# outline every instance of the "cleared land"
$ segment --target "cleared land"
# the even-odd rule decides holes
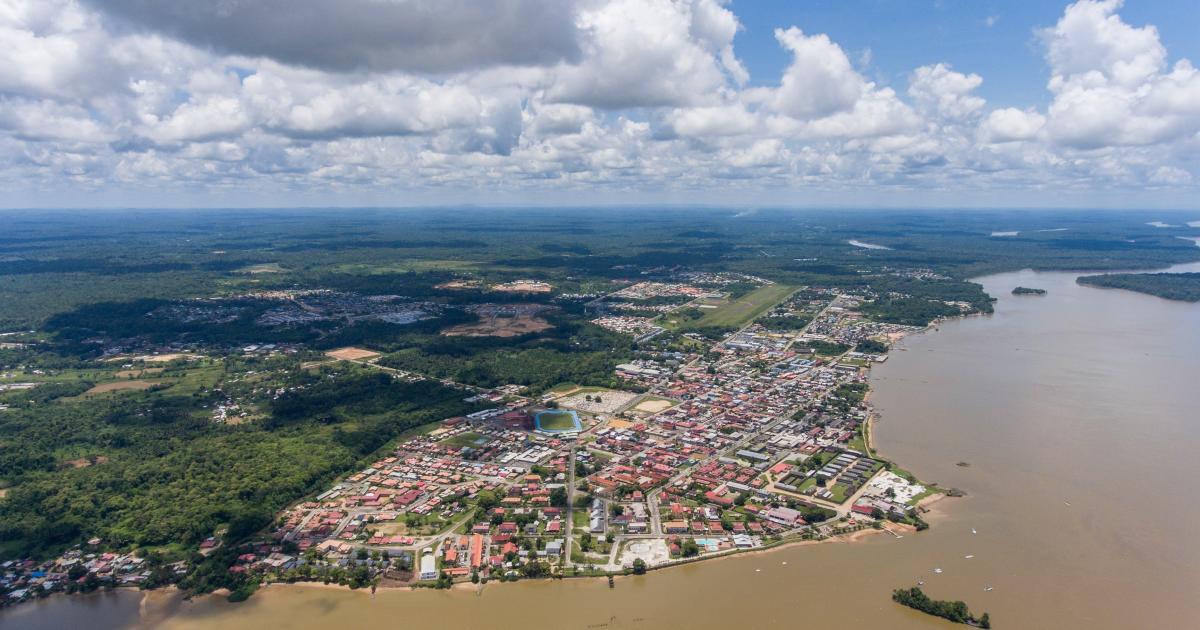
[[[135,380],[127,380],[96,385],[84,393],[85,396],[106,393],[115,391],[136,390],[145,390],[161,383],[157,381]]]
[[[338,360],[359,361],[368,360],[380,356],[380,353],[361,348],[351,347],[347,347],[326,352],[326,355]]]
[[[648,396],[628,411],[639,414],[649,415],[661,412],[674,406],[679,403],[670,399],[652,396]]]
[[[705,312],[700,319],[686,323],[684,327],[700,328],[712,326],[721,327],[740,327],[762,314],[791,295],[798,288],[790,285],[773,284],[761,287],[747,294]]]
[[[237,273],[255,274],[276,273],[281,273],[286,270],[278,263],[264,263],[245,267],[237,270]]]
[[[482,336],[503,337],[512,337],[544,331],[554,326],[539,316],[521,315],[510,317],[496,315],[472,324],[464,324],[445,329],[441,334],[448,336],[469,336],[478,337]]]

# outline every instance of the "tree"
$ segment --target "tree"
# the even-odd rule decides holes
[[[524,576],[532,578],[540,577],[545,574],[545,567],[538,561],[531,559],[522,567],[521,571]]]
[[[641,558],[636,558],[632,565],[634,574],[640,575],[646,573],[646,565],[645,561]]]
[[[494,491],[485,490],[478,493],[476,497],[476,501],[478,506],[486,511],[498,505],[499,501]]]
[[[979,620],[979,624],[981,628],[986,629],[990,629],[990,619],[989,614],[986,612],[982,614]]]
[[[568,499],[568,494],[565,487],[557,487],[551,491],[549,499],[552,506],[559,507],[566,507]]]

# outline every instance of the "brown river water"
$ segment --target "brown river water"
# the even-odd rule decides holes
[[[1037,273],[1025,271],[978,279],[998,301],[995,314],[946,322],[936,330],[908,338],[873,375],[877,446],[882,453],[926,480],[966,490],[968,496],[934,504],[930,530],[898,539],[877,534],[856,542],[800,546],[706,562],[618,580],[611,590],[604,580],[536,581],[487,586],[482,592],[382,591],[377,594],[316,587],[268,587],[241,605],[210,597],[184,602],[172,593],[109,593],[83,597],[57,596],[0,613],[0,627],[26,628],[313,629],[411,626],[426,628],[739,628],[743,627],[950,628],[950,624],[891,603],[890,590],[922,581],[932,598],[964,600],[976,612],[989,611],[995,628],[1200,628],[1200,470],[1200,305],[1172,302],[1134,293],[1077,286],[1074,273]],[[1017,285],[1048,289],[1045,297],[1009,295]],[[1197,263],[1174,270],[1200,271]]]

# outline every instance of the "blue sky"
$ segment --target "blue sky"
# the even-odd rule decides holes
[[[1023,107],[1032,104],[1045,105],[1051,99],[1046,87],[1048,68],[1036,30],[1053,25],[1061,15],[1065,3],[1024,0],[1011,1],[827,0],[736,0],[729,5],[744,25],[734,44],[756,84],[772,83],[790,62],[790,55],[779,47],[771,33],[782,25],[794,25],[809,33],[827,33],[844,47],[857,64],[868,50],[870,64],[864,68],[869,76],[890,85],[903,85],[913,68],[941,61],[951,63],[957,71],[978,73],[986,78],[977,92],[995,105]],[[1132,25],[1154,24],[1172,59],[1187,58],[1200,61],[1200,1],[1176,0],[1127,1],[1120,15]]]
[[[585,204],[744,204],[770,206],[1060,207],[1195,208],[1200,183],[1200,2],[1127,0],[960,1],[518,0],[490,3],[425,0],[194,0],[184,3],[131,0],[0,0],[0,207]]]

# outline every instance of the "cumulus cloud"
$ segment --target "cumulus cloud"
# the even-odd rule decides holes
[[[185,4],[144,0],[0,0],[0,189],[11,191],[186,189],[305,195],[310,191],[468,190],[490,199],[496,190],[533,196],[543,191],[682,191],[702,199],[719,190],[921,190],[1071,187],[1194,190],[1198,182],[1194,156],[1200,149],[1200,74],[1187,59],[1172,60],[1153,26],[1131,26],[1120,17],[1118,0],[1082,0],[1066,7],[1055,25],[1035,31],[1045,47],[1050,105],[991,107],[979,93],[986,77],[941,61],[910,70],[907,86],[895,89],[863,75],[837,40],[803,25],[779,25],[773,36],[790,61],[779,76],[750,76],[733,43],[742,28],[732,4],[722,0],[520,0],[493,6],[460,0],[199,0]]]
[[[844,51],[825,34],[806,36],[798,27],[775,30],[776,40],[793,54],[792,62],[783,75],[779,88],[774,91],[771,105],[776,111],[796,119],[812,120],[851,110],[868,88],[867,82],[854,70]]]
[[[910,78],[909,94],[920,111],[945,119],[959,121],[970,118],[979,112],[985,105],[984,99],[971,93],[983,83],[983,78],[976,74],[965,74],[953,71],[949,65],[942,63],[917,68]]]
[[[578,57],[578,33],[575,23],[576,3],[569,0],[508,0],[494,4],[467,0],[199,0],[164,2],[157,0],[88,0],[92,5],[136,28],[145,28],[225,53],[271,59],[284,63],[336,71],[369,70],[381,71],[452,72],[501,65],[540,65]]]
[[[1115,14],[1122,4],[1120,0],[1082,0],[1068,7],[1056,26],[1040,32],[1047,45],[1047,59],[1053,72],[1048,87],[1055,97],[1048,111],[1047,129],[1052,140],[1067,147],[1089,149],[1118,145],[1149,145],[1200,132],[1200,75],[1188,60],[1180,60],[1168,69],[1166,52],[1153,26],[1132,27]]]
[[[613,0],[581,11],[577,23],[583,34],[583,58],[579,64],[559,66],[546,95],[552,100],[611,109],[689,105],[712,101],[726,84],[728,75],[741,82],[746,79],[746,71],[732,54],[732,41],[738,25],[736,18],[714,0]]]
[[[1045,117],[1034,110],[1021,110],[1014,108],[1003,108],[992,111],[982,123],[980,128],[982,139],[986,142],[1006,142],[1032,140],[1037,137],[1045,124]]]

